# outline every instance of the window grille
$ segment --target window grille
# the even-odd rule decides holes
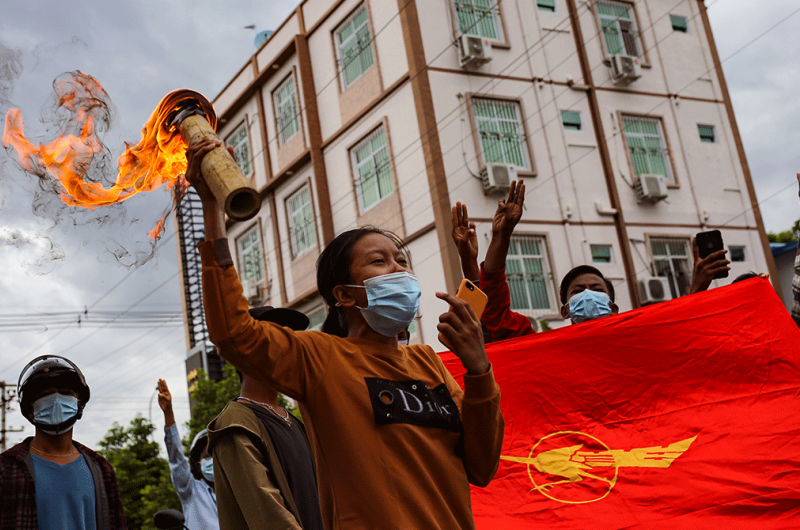
[[[244,284],[248,280],[253,280],[258,283],[264,280],[265,276],[265,272],[263,258],[263,248],[258,226],[257,226],[236,240],[237,242],[240,262],[239,265],[241,278]]]
[[[526,154],[525,138],[522,124],[519,117],[521,114],[518,102],[478,98],[473,98],[473,109],[477,124],[484,163],[500,163],[513,164],[519,168],[530,169]]]
[[[631,5],[619,2],[603,1],[597,3],[597,9],[606,48],[608,55],[620,54],[637,57],[641,57],[638,34]]]
[[[506,261],[506,272],[511,301],[511,309],[531,317],[541,316],[554,313],[556,309],[556,300],[545,239],[540,236],[514,236],[511,240]]]
[[[663,138],[661,120],[654,118],[650,118],[630,116],[624,116],[622,120],[626,143],[629,150],[634,169],[635,175],[648,174],[663,175],[668,182],[672,182],[672,175],[665,142]]]
[[[674,298],[688,294],[688,290],[691,280],[692,263],[690,257],[690,243],[688,239],[680,238],[651,238],[650,243],[656,275],[669,278],[672,297]]]
[[[499,18],[499,9],[493,0],[454,0],[456,15],[458,23],[459,33],[463,35],[474,35],[493,40],[502,40],[501,30],[501,26]]]
[[[373,53],[371,32],[369,27],[366,6],[362,5],[337,29],[336,36],[343,88],[347,88],[373,66],[375,62]]]
[[[384,198],[394,192],[394,187],[385,130],[381,126],[351,150],[352,161],[355,172],[356,187],[362,210],[362,213]]]
[[[290,237],[292,249],[292,258],[296,257],[316,245],[316,230],[311,199],[310,187],[306,185],[287,199],[287,207],[289,215],[289,223]]]
[[[294,79],[291,75],[274,93],[274,100],[278,131],[281,144],[286,144],[300,129],[298,115],[298,109]]]
[[[228,137],[225,143],[233,148],[234,153],[234,157],[242,172],[247,176],[251,174],[252,170],[250,147],[246,119],[245,122],[230,135]]]

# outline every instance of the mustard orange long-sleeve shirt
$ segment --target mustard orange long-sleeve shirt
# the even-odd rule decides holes
[[[465,376],[463,392],[431,348],[423,345],[392,347],[361,339],[343,339],[318,332],[296,332],[277,325],[252,319],[224,239],[201,243],[204,301],[210,337],[224,358],[249,375],[268,384],[299,402],[317,465],[323,519],[328,530],[474,529],[469,484],[487,485],[493,477],[498,467],[504,425],[500,407],[500,393],[492,372],[477,376]]]

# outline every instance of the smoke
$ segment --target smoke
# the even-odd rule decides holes
[[[4,226],[0,244],[27,249],[20,262],[34,274],[44,274],[69,254],[64,249],[75,245],[75,235],[80,239],[77,246],[83,252],[99,247],[98,259],[103,262],[109,257],[126,268],[140,267],[154,257],[158,239],[148,237],[147,233],[153,225],[161,226],[171,207],[171,197],[165,193],[168,206],[160,210],[161,221],[146,221],[142,218],[156,218],[151,194],[144,202],[137,197],[124,204],[120,201],[132,195],[126,190],[116,191],[118,170],[115,158],[104,142],[104,136],[112,127],[116,114],[116,109],[107,93],[94,78],[81,72],[67,72],[56,77],[49,101],[40,109],[39,120],[45,131],[44,138],[29,139],[24,132],[21,112],[17,109],[8,109],[3,139],[7,153],[28,178],[13,179],[25,193],[14,193],[14,198],[30,196],[30,210],[45,228],[33,234],[26,234],[18,229]],[[21,71],[20,52],[9,52],[0,66],[0,72],[8,72],[8,95]],[[0,209],[10,202],[7,185],[4,191],[0,189]],[[0,182],[11,179],[11,172],[0,173]],[[128,202],[133,205],[137,215],[129,215]]]
[[[4,109],[11,104],[10,98],[17,80],[20,76],[23,70],[22,63],[22,54],[21,50],[11,49],[0,42],[0,109]]]

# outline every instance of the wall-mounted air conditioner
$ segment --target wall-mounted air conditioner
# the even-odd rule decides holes
[[[507,191],[510,187],[511,182],[517,179],[517,170],[516,166],[509,164],[501,164],[489,163],[481,170],[481,177],[485,193],[488,194],[498,191]]]
[[[490,41],[483,37],[471,35],[461,35],[459,41],[459,53],[460,65],[463,67],[467,66],[474,67],[480,66],[492,60],[492,47]]]
[[[645,202],[653,204],[665,199],[669,196],[665,178],[661,175],[647,174],[641,174],[634,177],[634,188],[638,202]]]
[[[618,54],[610,56],[611,65],[612,81],[618,85],[626,86],[632,82],[640,78],[642,74],[640,60],[636,57]]]
[[[640,302],[643,306],[672,299],[670,285],[670,281],[668,277],[649,277],[637,281]]]

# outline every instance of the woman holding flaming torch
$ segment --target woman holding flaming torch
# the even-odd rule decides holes
[[[503,435],[499,390],[484,348],[480,322],[468,304],[448,294],[437,293],[452,309],[440,316],[439,332],[466,368],[463,392],[430,346],[398,346],[397,335],[409,325],[419,308],[419,285],[407,263],[402,242],[381,230],[370,228],[346,231],[329,244],[318,259],[317,285],[330,310],[325,329],[331,332],[299,331],[252,319],[225,239],[223,214],[200,171],[201,158],[221,143],[216,138],[195,142],[187,151],[188,167],[186,176],[202,199],[207,240],[200,245],[205,307],[210,336],[224,358],[246,374],[297,400],[307,427],[317,465],[323,518],[327,529],[430,529],[475,528],[470,501],[470,483],[485,487],[497,470]]]

